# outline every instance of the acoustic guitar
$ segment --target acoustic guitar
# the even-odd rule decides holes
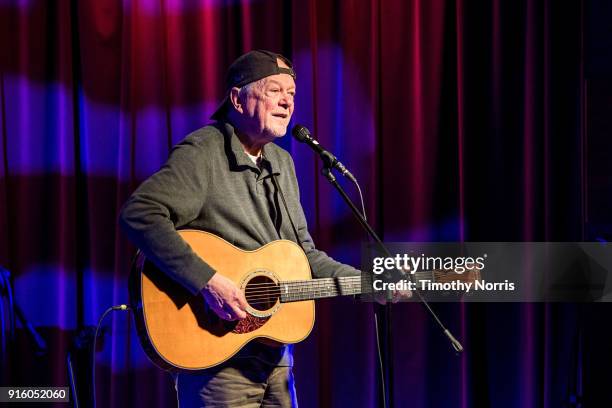
[[[180,230],[179,234],[189,244],[193,251],[219,273],[234,281],[243,292],[248,303],[247,318],[237,321],[226,321],[219,318],[207,305],[202,296],[194,296],[158,269],[140,253],[136,256],[129,281],[130,299],[141,344],[148,357],[158,366],[169,371],[206,369],[219,364],[230,358],[249,342],[257,338],[261,341],[284,344],[296,343],[305,339],[312,330],[315,319],[314,299],[362,293],[362,276],[312,279],[309,264],[304,252],[296,243],[286,240],[274,241],[254,251],[244,251],[211,233],[195,230]],[[475,280],[471,273],[424,272],[415,278],[439,281]]]

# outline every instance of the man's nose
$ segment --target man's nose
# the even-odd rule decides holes
[[[287,109],[289,109],[293,104],[294,103],[293,98],[290,94],[284,93],[283,93],[279,101],[279,105]]]

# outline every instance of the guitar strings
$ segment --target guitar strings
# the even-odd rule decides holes
[[[361,291],[361,283],[363,278],[360,276],[352,276],[348,277],[340,277],[339,282],[334,278],[326,278],[311,280],[251,283],[245,289],[245,297],[250,305],[255,305],[275,303],[282,297],[284,291],[287,295],[287,299],[293,298],[297,300],[302,298],[306,299],[321,296],[324,291],[326,296],[334,296],[340,294],[354,294]],[[448,274],[442,271],[422,271],[414,274],[416,279],[424,276],[437,278]],[[287,290],[294,293],[287,294]]]
[[[299,285],[308,286],[312,286],[316,285],[320,286],[325,285],[336,285],[335,278],[321,278],[313,280],[287,281],[254,283],[248,284],[248,287],[255,287],[262,288],[269,287],[288,286],[292,289]],[[424,276],[429,277],[433,275],[434,278],[448,274],[446,272],[436,271],[422,271],[414,274],[415,279],[419,279]],[[351,281],[360,281],[364,278],[360,276],[352,276],[348,277],[340,277],[340,284],[351,284]],[[455,277],[460,279],[459,276]]]
[[[304,284],[312,285],[317,284],[322,284],[334,282],[335,284],[335,278],[320,278],[318,279],[305,280],[283,281],[276,282],[272,281],[270,282],[256,283],[252,283],[248,285],[251,286],[272,285],[276,285],[283,284],[281,285]],[[349,281],[362,280],[361,276],[352,276],[348,277],[343,277],[339,280],[341,283],[345,281]]]
[[[288,297],[295,296],[302,296],[311,294],[315,294],[325,292],[335,293],[342,292],[354,291],[360,289],[361,285],[346,285],[341,288],[331,287],[316,287],[298,291],[293,291],[289,293],[283,291],[278,288],[272,288],[264,290],[253,290],[245,292],[245,299],[250,300],[260,299],[263,297],[276,296],[276,297],[280,296],[284,293],[288,295]]]
[[[333,293],[354,291],[360,289],[361,287],[360,285],[351,287],[347,286],[339,289],[334,287],[335,288],[313,288],[306,290],[298,292],[293,293],[294,296],[299,296],[324,292],[328,292]],[[251,291],[246,293],[245,298],[248,300],[255,300],[263,298],[261,297],[274,296],[281,296],[282,292],[281,290],[277,290],[271,289],[272,290],[260,291]]]
[[[248,301],[249,305],[256,305],[265,304],[276,303],[279,298],[280,297],[275,297],[277,298],[272,298],[256,299],[256,301],[252,300]],[[337,292],[333,292],[335,293],[329,293],[329,296],[334,296],[340,294]],[[307,299],[301,299],[297,298],[294,300],[309,300]]]
[[[335,284],[334,278],[319,278],[321,279],[308,280],[286,281],[275,282],[251,283],[246,286],[255,286],[259,286],[257,287],[266,286],[289,285],[308,285]],[[350,277],[343,277],[340,281],[341,285],[345,281],[349,282],[351,281],[362,280],[361,276],[352,276]]]
[[[299,295],[311,293],[315,293],[324,289],[329,291],[333,290],[337,293],[337,284],[335,278],[323,278],[321,279],[298,281],[289,281],[253,283],[247,285],[245,291],[250,298],[262,294],[272,294],[276,295],[282,291],[287,289],[294,292],[298,290]],[[339,287],[347,289],[351,286],[361,282],[363,278],[360,276],[352,276],[350,277],[341,277],[340,283]],[[438,277],[446,274],[445,272],[435,271],[422,271],[415,274],[417,279],[424,275]]]
[[[335,285],[330,285],[334,279],[321,279],[321,282],[305,281],[292,281],[282,282],[278,284],[272,282],[259,284],[260,288],[247,290],[245,297],[250,305],[276,303],[277,299],[282,297],[282,290],[280,285],[285,285],[290,287],[294,293],[290,295],[286,298],[298,300],[303,297],[306,299],[322,295],[322,291],[327,296],[333,296],[344,293],[347,294],[355,294],[361,292],[361,279],[358,277],[350,277],[352,282],[342,284],[340,288]],[[302,285],[302,289],[297,292],[294,290]],[[266,286],[265,289],[260,286]]]
[[[280,299],[277,297],[272,299],[268,298],[263,299],[259,299],[256,301],[248,301],[249,305],[254,306],[252,305],[270,304],[270,303],[274,304]],[[339,294],[338,292],[333,292],[335,293],[329,293],[329,297],[335,296]],[[292,300],[298,301],[303,300],[310,300],[308,299],[304,299],[297,298],[293,299],[289,299]],[[347,295],[349,294],[348,292]]]
[[[245,297],[253,299],[260,295],[280,295],[282,290],[289,290],[293,292],[297,290],[300,295],[319,292],[326,290],[328,291],[333,290],[337,292],[336,287],[336,283],[332,277],[327,279],[321,279],[306,281],[295,281],[273,282],[255,283],[247,285],[245,292]],[[361,277],[357,276],[351,276],[344,279],[340,282],[340,286],[347,289],[351,288],[357,284],[361,284]],[[281,288],[282,285],[286,288]]]
[[[300,285],[283,283],[277,284],[272,283],[259,285],[256,289],[252,287],[256,285],[248,285],[245,289],[245,293],[251,293],[264,292],[272,290],[279,291],[286,291],[288,290],[293,292],[298,291],[302,292],[305,290],[315,289],[319,290],[322,289],[326,289],[339,286],[334,284],[321,282],[316,284],[302,284]],[[349,282],[338,285],[341,287],[347,287],[355,285],[358,283],[361,284],[361,280],[357,282]]]
[[[262,290],[275,289],[281,290],[281,287],[288,287],[288,289],[293,290],[304,288],[315,288],[345,286],[349,286],[357,283],[361,283],[361,279],[350,282],[344,282],[337,286],[333,281],[325,282],[320,282],[312,283],[312,281],[308,281],[296,283],[294,281],[274,283],[250,284],[246,286],[245,291],[253,292],[258,290]],[[253,288],[254,286],[258,286],[254,289]]]
[[[342,291],[335,290],[337,289],[323,291],[319,290],[315,290],[304,292],[302,292],[287,296],[287,298],[307,296],[308,297],[312,295],[320,295],[324,292],[330,295],[341,293],[345,293],[347,294],[351,293],[355,294],[361,288],[354,288],[352,289],[346,288]],[[280,292],[269,292],[269,293],[252,296],[246,296],[246,300],[250,303],[254,301],[262,300],[266,300],[272,298],[278,298],[283,296]]]
[[[277,284],[272,282],[269,283],[257,284],[261,286],[266,286],[266,288],[261,288],[248,290],[245,294],[245,298],[252,304],[271,303],[271,298],[275,298],[274,303],[282,294],[283,290],[280,285],[289,286],[292,293],[287,296],[288,299],[294,298],[298,301],[301,297],[305,299],[321,296],[324,291],[326,296],[334,296],[340,294],[355,294],[361,292],[361,279],[353,279],[353,282],[348,282],[343,284],[338,287],[335,284],[331,285],[327,282],[333,282],[333,279],[321,279],[321,282],[305,281],[288,281]],[[435,275],[446,275],[443,272],[441,274],[435,273]],[[302,289],[298,288],[302,285]]]
[[[356,285],[350,286],[346,285],[341,288],[331,287],[320,287],[310,288],[307,290],[300,291],[288,296],[288,298],[295,297],[300,297],[304,296],[309,297],[313,295],[321,295],[323,291],[328,295],[333,295],[341,293],[354,294],[361,290],[361,285],[357,286]],[[282,293],[280,289],[272,289],[268,290],[250,291],[244,296],[250,303],[257,300],[266,300],[272,297],[276,298],[281,297]]]

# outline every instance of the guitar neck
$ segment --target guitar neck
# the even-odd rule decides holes
[[[279,287],[281,294],[280,301],[283,303],[310,300],[340,296],[363,294],[362,284],[372,277],[352,276],[347,277],[323,278],[308,280],[289,281],[279,282]],[[420,271],[412,274],[413,280],[417,282],[423,281],[442,282],[446,282],[456,280],[469,282],[479,277],[479,271],[473,270],[462,274],[445,271]],[[371,283],[367,282],[368,290],[372,287]],[[410,279],[407,275],[405,279]]]
[[[362,276],[347,276],[349,277],[323,278],[308,280],[289,281],[279,282],[281,296],[280,301],[283,303],[333,297],[339,296],[360,294],[362,286]]]

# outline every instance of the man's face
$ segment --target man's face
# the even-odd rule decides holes
[[[293,77],[287,74],[278,74],[267,77],[256,83],[253,86],[246,94],[242,102],[243,108],[243,123],[247,129],[243,129],[252,137],[263,139],[271,140],[286,135],[288,125],[294,109],[294,99],[296,87]],[[284,66],[284,63],[280,63],[279,66]]]

